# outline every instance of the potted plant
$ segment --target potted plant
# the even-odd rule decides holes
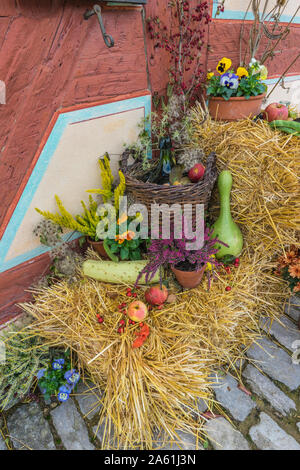
[[[117,262],[120,260],[124,261],[128,260],[133,261],[142,260],[142,253],[141,249],[143,244],[145,244],[145,240],[137,237],[134,231],[128,230],[128,222],[138,219],[134,217],[129,217],[126,215],[122,215],[117,222],[117,233],[115,239],[105,238],[103,244],[104,248],[107,254],[112,261]],[[139,230],[139,225],[137,227]]]
[[[216,260],[215,255],[219,250],[215,247],[216,243],[225,244],[219,240],[211,237],[212,233],[210,229],[206,228],[204,234],[204,241],[202,247],[196,250],[188,250],[188,244],[196,240],[187,240],[183,235],[183,239],[175,239],[173,235],[168,239],[155,239],[151,240],[148,250],[149,262],[140,273],[137,279],[136,286],[141,278],[144,274],[146,282],[150,282],[159,269],[161,282],[162,282],[162,269],[170,266],[176,278],[183,288],[193,288],[199,285],[206,269],[211,268],[207,271],[210,282],[210,274],[214,268],[220,267],[220,263]],[[170,232],[174,234],[174,229]]]
[[[73,230],[79,232],[86,238],[89,245],[104,258],[108,259],[108,257],[103,246],[103,240],[101,240],[97,237],[96,228],[101,218],[97,214],[97,210],[98,206],[97,202],[93,200],[92,196],[89,197],[89,202],[88,207],[82,200],[81,202],[84,212],[81,214],[74,217],[67,211],[59,197],[55,194],[55,199],[60,212],[52,213],[46,211],[42,211],[36,207],[36,211],[48,220],[50,220],[55,224],[61,227]]]
[[[214,119],[232,121],[249,117],[253,117],[260,113],[261,108],[267,87],[262,81],[267,73],[265,69],[257,69],[256,64],[251,64],[248,69],[239,66],[235,73],[231,68],[232,63],[230,59],[225,57],[218,62],[217,68],[218,76],[211,72],[207,73],[207,94],[209,97],[209,102],[208,106],[210,114]]]

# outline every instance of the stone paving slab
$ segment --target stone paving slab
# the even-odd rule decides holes
[[[204,450],[203,446],[202,446],[199,442],[197,446],[197,441],[196,437],[192,434],[180,431],[177,431],[177,432],[179,439],[178,441],[171,442],[164,447],[158,449],[163,450],[174,450],[172,451],[179,450]]]
[[[297,322],[299,320],[300,316],[300,296],[292,296],[289,301],[289,302],[286,303],[285,308],[285,313]]]
[[[254,426],[250,429],[249,433],[252,439],[260,450],[300,450],[300,445],[293,437],[288,434],[274,421],[265,413],[263,411],[260,415],[260,423]]]
[[[79,405],[81,411],[84,416],[88,419],[92,419],[96,414],[100,412],[102,405],[98,404],[100,397],[97,392],[93,390],[94,385],[90,382],[86,384],[81,382],[78,387],[76,393],[75,398]]]
[[[256,361],[258,366],[267,374],[272,378],[286,385],[289,389],[294,390],[300,386],[300,366],[296,364],[293,364],[292,359],[288,354],[264,336],[256,342],[259,344],[254,344],[248,349],[247,353],[248,357]]]
[[[48,421],[46,421],[40,408],[35,402],[30,404],[18,407],[8,419],[7,423],[9,434],[15,449],[22,450],[30,449],[35,450],[53,450],[56,448],[53,440]]]
[[[198,399],[197,402],[198,411],[201,413],[204,413],[207,409],[208,408],[207,405],[203,399]]]
[[[300,340],[300,331],[292,321],[285,316],[280,316],[280,324],[277,320],[272,322],[269,318],[262,317],[260,321],[261,327],[264,331],[270,334],[275,337],[277,341],[287,348],[289,351],[294,352],[294,350],[292,346],[295,341]]]
[[[239,421],[244,421],[250,413],[256,406],[255,402],[245,393],[238,388],[238,382],[231,376],[228,373],[224,378],[216,376],[219,383],[213,386],[216,396],[217,401],[230,412],[233,417],[234,418]]]
[[[210,439],[212,445],[215,450],[248,450],[250,449],[249,445],[247,441],[240,432],[235,429],[225,418],[221,417],[219,418],[211,419],[206,423],[204,428],[208,435]]]
[[[71,399],[59,406],[51,412],[53,423],[61,439],[64,446],[67,450],[94,450],[94,446],[90,442],[87,428],[84,421],[78,411],[73,400]]]
[[[104,432],[105,432],[107,436],[107,430],[105,430],[106,422],[106,420],[104,420],[98,428],[98,425],[94,426],[92,430],[94,435],[97,437],[101,444],[102,445],[104,437]],[[117,447],[116,446],[116,442],[114,438],[114,431],[112,427],[112,430],[110,434],[110,446],[113,448]]]
[[[292,400],[286,395],[268,378],[259,372],[256,368],[249,364],[244,370],[243,375],[247,380],[251,386],[251,388],[255,393],[261,397],[266,398],[273,407],[279,411],[284,415],[288,415],[291,411],[296,410],[296,406],[293,400]]]

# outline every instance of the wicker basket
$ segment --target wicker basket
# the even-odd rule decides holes
[[[172,186],[167,186],[140,181],[134,176],[140,173],[139,168],[139,164],[136,162],[129,166],[128,159],[132,154],[130,150],[126,150],[121,157],[120,167],[126,179],[126,190],[129,196],[137,203],[145,204],[150,215],[151,211],[151,204],[166,204],[170,206],[174,204],[180,204],[183,211],[184,204],[190,204],[193,208],[193,214],[195,214],[195,206],[198,204],[203,204],[206,210],[210,200],[212,191],[217,178],[216,155],[213,151],[207,158],[204,179],[197,183],[184,185]]]

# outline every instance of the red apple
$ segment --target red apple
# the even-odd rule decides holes
[[[271,122],[275,120],[287,120],[289,115],[289,111],[288,109],[285,105],[278,103],[270,103],[264,111],[264,114],[268,122]]]
[[[133,321],[136,322],[142,322],[146,317],[148,313],[148,311],[147,307],[143,302],[139,301],[134,301],[129,305],[127,313],[129,318]]]
[[[161,290],[159,286],[154,286],[148,289],[145,293],[145,298],[148,303],[154,306],[157,305],[161,305],[167,300],[168,296],[168,292],[167,288],[163,285]]]
[[[205,168],[201,163],[197,163],[199,164],[194,165],[194,167],[189,171],[188,176],[190,180],[194,183],[195,183],[203,179],[205,172]]]

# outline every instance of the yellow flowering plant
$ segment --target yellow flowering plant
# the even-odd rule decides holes
[[[55,194],[55,198],[59,211],[60,212],[53,213],[36,208],[36,211],[48,220],[50,220],[56,225],[79,232],[95,241],[99,241],[99,238],[97,234],[97,227],[99,223],[104,217],[105,215],[99,217],[98,210],[98,202],[94,200],[90,193],[88,204],[81,200],[83,211],[81,214],[74,216],[67,211],[59,197]],[[101,174],[102,188],[89,190],[86,192],[101,195],[104,203],[106,203],[113,200],[116,211],[119,212],[119,202],[126,190],[125,177],[121,171],[119,171],[119,177],[120,181],[114,189],[113,184],[114,178],[111,171],[110,162],[108,154],[105,154],[103,158],[99,160],[99,165]]]

